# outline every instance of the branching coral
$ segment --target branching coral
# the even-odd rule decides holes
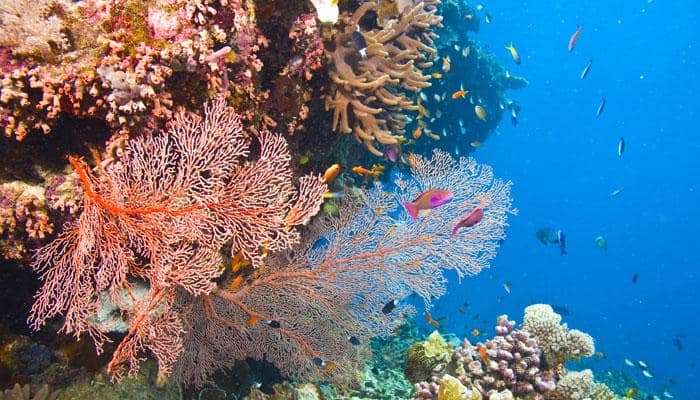
[[[332,65],[329,75],[335,86],[326,99],[326,110],[333,110],[333,129],[342,133],[352,133],[374,154],[380,156],[384,153],[376,147],[375,141],[381,145],[395,145],[402,142],[407,116],[402,113],[409,110],[418,110],[418,106],[405,92],[417,92],[429,86],[430,75],[423,75],[422,69],[431,66],[436,53],[432,43],[437,36],[431,29],[441,25],[442,18],[436,14],[439,0],[415,0],[405,7],[397,19],[386,21],[381,29],[363,30],[359,24],[364,15],[378,6],[374,1],[366,2],[355,11],[352,16],[343,15],[343,29],[336,35],[335,48],[330,55]]]

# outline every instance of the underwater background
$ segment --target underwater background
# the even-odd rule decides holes
[[[698,232],[700,221],[699,50],[700,2],[693,0],[529,1],[399,0],[321,0],[293,2],[182,0],[190,7],[174,8],[167,1],[145,2],[81,1],[80,19],[68,19],[71,2],[42,0],[48,11],[38,16],[47,36],[69,31],[67,44],[50,40],[29,52],[9,36],[42,35],[33,29],[0,30],[1,107],[0,168],[0,275],[6,283],[0,292],[5,308],[0,317],[0,390],[31,383],[33,396],[0,391],[0,399],[136,398],[189,399],[453,399],[436,393],[436,381],[425,396],[418,392],[443,373],[437,362],[425,377],[407,380],[407,348],[421,345],[436,330],[450,342],[449,358],[471,350],[472,362],[490,362],[481,343],[492,337],[497,316],[505,314],[520,327],[526,306],[549,303],[568,326],[587,333],[595,339],[595,354],[562,362],[571,371],[589,369],[618,396],[604,394],[592,399],[695,399],[700,393],[699,367]],[[98,357],[88,336],[55,335],[69,306],[54,313],[30,311],[41,282],[30,268],[32,256],[81,214],[82,188],[94,183],[98,197],[110,191],[100,178],[129,181],[129,170],[119,170],[119,160],[142,155],[146,178],[154,149],[138,141],[163,129],[179,106],[199,116],[241,116],[221,137],[212,139],[220,163],[200,175],[205,180],[221,176],[212,189],[239,184],[229,165],[265,154],[282,162],[261,167],[250,193],[265,200],[265,193],[283,193],[292,199],[258,232],[254,220],[237,243],[221,236],[210,240],[222,254],[202,256],[203,272],[180,285],[144,314],[157,320],[162,309],[173,310],[172,326],[135,336],[145,361],[136,378],[109,380],[136,369],[127,356],[106,368],[138,308],[134,300],[115,305],[104,328],[112,341]],[[412,72],[433,86],[393,86],[386,91],[410,105],[380,111],[392,136],[385,144],[377,131],[369,140],[336,122],[344,95],[377,107],[376,89],[348,91],[340,82],[365,60],[368,45],[353,30],[372,38],[382,28],[381,19],[401,18],[390,6],[404,3],[416,6],[416,14],[428,22],[423,39],[429,51],[411,42],[418,60]],[[490,166],[494,174],[480,190],[492,196],[486,218],[466,227],[459,234],[480,233],[471,251],[443,233],[442,225],[477,207],[470,197],[445,201],[413,224],[400,202],[417,198],[420,178],[447,187],[476,184],[471,164],[435,172],[434,148]],[[365,268],[346,261],[365,251],[386,271],[338,278],[343,287],[293,281],[300,293],[276,297],[276,290],[254,292],[258,282],[292,270],[326,283],[317,263],[333,244],[350,271]],[[380,256],[383,235],[396,250],[425,229],[441,239],[388,261]],[[208,299],[215,291],[238,294],[251,290],[250,304],[229,309]],[[47,66],[45,92],[23,97],[34,65]],[[156,279],[139,270],[128,284],[149,296]],[[134,214],[127,197],[114,196],[105,214]],[[273,145],[242,139],[247,130],[278,132]],[[204,318],[218,305],[229,320],[227,332]],[[430,275],[422,281],[392,265],[397,259]],[[433,257],[443,252],[464,264],[438,265]],[[352,27],[347,19],[364,6],[371,10]],[[12,16],[10,4],[17,0],[0,0],[0,17]],[[363,116],[356,104],[344,110],[352,122]],[[311,243],[304,254],[288,248],[298,240]],[[35,233],[19,210],[41,220]],[[269,334],[294,324],[298,336]],[[225,101],[204,112],[203,105],[224,93]],[[73,72],[83,68],[92,74],[82,84]],[[337,298],[349,312],[354,319],[331,307]],[[317,340],[310,351],[293,337]],[[43,383],[65,392],[37,393]],[[358,218],[339,222],[345,207]],[[259,319],[255,306],[278,318]],[[94,291],[84,303],[101,299],[105,292]],[[403,326],[400,316],[414,308],[416,312]],[[427,314],[422,298],[436,295]],[[353,241],[367,227],[366,243]],[[284,242],[270,255],[269,241]],[[566,45],[580,27],[573,50]],[[21,200],[19,193],[35,195],[38,200]],[[566,255],[561,252],[561,234],[566,236]],[[476,344],[459,349],[463,337]],[[555,235],[541,242],[538,231]],[[237,325],[235,340],[224,338]],[[187,139],[170,138],[164,147]],[[495,400],[513,398],[497,391]],[[349,377],[359,375],[360,389]],[[406,126],[394,119],[406,115]],[[178,154],[173,165],[188,157]]]
[[[591,334],[606,358],[585,362],[597,375],[605,370],[621,370],[633,377],[646,391],[659,393],[666,388],[677,398],[695,398],[700,392],[697,355],[700,302],[697,298],[699,257],[696,231],[700,224],[700,152],[697,121],[700,108],[698,97],[700,57],[697,39],[700,5],[697,1],[643,1],[554,1],[492,2],[487,6],[494,20],[475,35],[482,43],[491,47],[507,70],[527,77],[530,86],[511,95],[523,106],[517,128],[504,119],[482,147],[475,151],[475,157],[494,166],[497,174],[514,180],[513,196],[520,215],[512,219],[507,238],[491,269],[458,285],[452,279],[447,295],[437,303],[441,310],[433,312],[433,317],[449,314],[446,330],[464,334],[476,326],[482,330],[492,325],[492,314],[505,313],[518,321],[523,307],[534,302],[565,306],[570,312],[564,321]],[[560,256],[558,248],[540,245],[535,236],[536,229],[549,226],[566,230],[569,255]],[[566,40],[579,23],[584,31],[572,54],[566,50]],[[655,378],[644,378],[640,368],[625,365],[623,359],[646,361]],[[523,61],[516,67],[503,46],[514,42]],[[625,154],[619,158],[615,150],[620,136],[626,140]],[[589,74],[583,81],[578,76],[590,58],[594,61]],[[604,112],[598,119],[595,114],[601,97],[608,99]],[[466,300],[472,309],[463,315],[453,311]],[[607,239],[607,252],[594,244],[598,235]],[[513,285],[509,296],[501,286],[506,281]],[[625,190],[613,198],[609,194],[620,187]],[[674,347],[674,338],[680,338],[683,348]],[[472,320],[477,313],[489,323]]]

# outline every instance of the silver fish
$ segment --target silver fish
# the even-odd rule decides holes
[[[598,107],[596,111],[596,116],[598,117],[603,113],[606,103],[606,101],[605,97],[603,97],[600,102]]]
[[[582,71],[580,75],[580,80],[582,80],[587,76],[592,65],[592,58],[591,60],[590,58],[588,63]]]
[[[621,158],[624,152],[625,148],[625,142],[624,137],[620,137],[619,142],[618,140],[617,153],[618,157]]]
[[[624,187],[620,187],[620,188],[613,190],[610,194],[611,197],[615,197],[617,196],[624,191]]]

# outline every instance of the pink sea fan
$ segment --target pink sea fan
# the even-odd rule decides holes
[[[199,385],[207,382],[207,376],[219,368],[248,357],[271,361],[289,378],[317,377],[339,381],[350,380],[365,353],[348,342],[348,336],[355,336],[364,344],[372,337],[385,335],[402,322],[402,316],[416,311],[403,302],[387,316],[380,310],[390,300],[402,300],[415,292],[430,306],[431,299],[444,294],[446,282],[442,269],[454,269],[461,275],[478,273],[495,256],[499,241],[505,237],[506,217],[511,212],[510,183],[495,179],[490,167],[477,165],[473,159],[454,160],[446,153],[437,151],[432,159],[413,157],[412,176],[399,178],[396,191],[386,192],[381,184],[357,197],[349,197],[339,208],[339,215],[317,218],[301,242],[289,250],[272,255],[261,273],[232,288],[220,287],[198,300],[183,293],[180,299],[186,329],[190,332],[184,344],[186,350],[175,368],[175,375],[181,380]],[[402,201],[415,198],[420,192],[430,188],[445,188],[456,194],[452,202],[436,209],[416,223],[410,219],[400,205]],[[479,224],[450,238],[450,231],[461,216],[476,207],[484,209],[484,218]],[[275,327],[264,321],[276,321]],[[326,363],[319,367],[318,359]]]
[[[39,329],[50,318],[61,315],[66,319],[61,331],[78,337],[85,332],[92,337],[99,353],[107,338],[95,321],[99,296],[107,294],[128,318],[129,330],[115,352],[109,370],[117,380],[127,371],[137,371],[140,353],[147,349],[157,358],[161,375],[167,375],[182,351],[182,321],[172,307],[177,287],[195,296],[205,295],[215,288],[213,280],[222,274],[219,250],[226,243],[255,265],[262,263],[264,256],[258,249],[283,250],[298,241],[299,235],[294,226],[305,223],[319,210],[326,187],[320,176],[304,176],[297,190],[289,166],[291,157],[282,136],[264,132],[259,136],[260,152],[258,159],[250,160],[249,140],[236,113],[221,100],[205,108],[205,119],[184,112],[177,115],[166,132],[160,135],[139,137],[128,142],[120,158],[93,175],[84,161],[74,158],[70,160],[83,186],[82,213],[74,222],[70,222],[56,239],[38,251],[32,264],[44,283],[36,295],[29,321],[32,328]],[[131,289],[139,281],[146,281],[149,291],[138,299]],[[121,295],[125,291],[131,298],[126,306]]]

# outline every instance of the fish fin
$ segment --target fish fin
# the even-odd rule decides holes
[[[406,209],[406,210],[414,221],[417,221],[419,211],[416,206],[412,203],[406,201],[402,203]]]

